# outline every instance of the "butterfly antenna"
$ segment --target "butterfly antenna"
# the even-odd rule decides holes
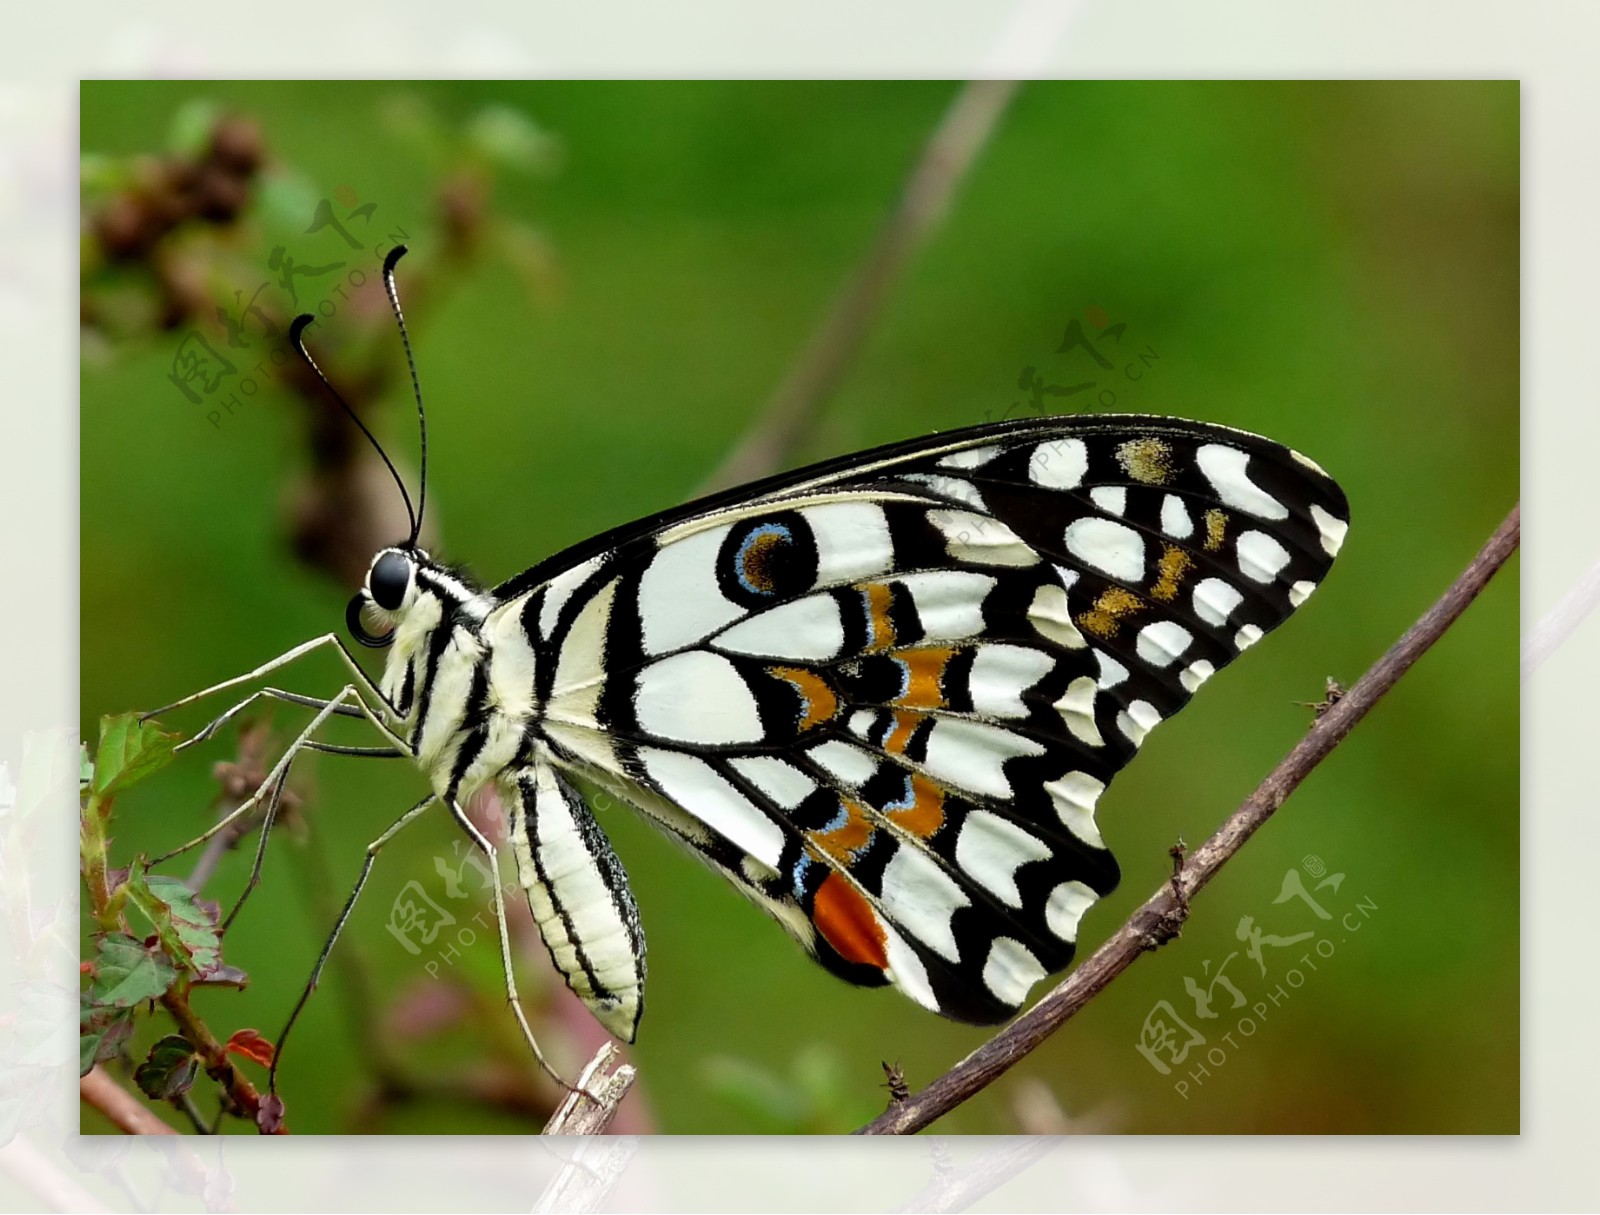
[[[333,386],[306,348],[302,335],[305,328],[316,319],[310,313],[297,316],[290,325],[289,337],[306,363],[377,451],[391,474],[402,496],[411,526],[411,536],[414,542],[419,530],[419,523],[404,483],[394,464],[372,432]]]
[[[419,500],[411,540],[413,545],[419,537],[425,511],[427,478],[427,432],[425,411],[415,361],[395,283],[394,268],[407,251],[407,246],[401,244],[391,250],[385,259],[383,267],[383,280],[397,323],[404,348],[418,410],[420,441],[420,479]]]

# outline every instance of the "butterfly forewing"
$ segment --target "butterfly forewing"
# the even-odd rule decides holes
[[[1341,490],[1307,458],[1258,437],[1196,422],[1132,417],[1051,419],[984,427],[880,450],[788,475],[605,536],[499,587],[496,617],[516,620],[533,648],[540,747],[549,760],[628,796],[769,910],[828,968],[857,984],[893,983],[922,1005],[965,1021],[992,1022],[1011,1015],[1037,981],[1069,963],[1083,911],[1117,884],[1118,870],[1094,822],[1097,798],[1154,727],[1180,709],[1202,682],[1286,618],[1324,577],[1348,525]]]

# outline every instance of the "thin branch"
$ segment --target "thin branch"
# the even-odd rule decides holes
[[[1099,949],[1038,1003],[921,1092],[893,1106],[857,1134],[910,1134],[927,1126],[993,1082],[1056,1031],[1144,953],[1170,940],[1181,926],[1189,902],[1414,663],[1446,632],[1515,550],[1520,540],[1520,506],[1515,508],[1452,586],[1315,725],[1205,844],[1190,855],[1174,878],[1161,886]]]
[[[121,1086],[98,1064],[80,1080],[80,1096],[82,1100],[101,1112],[124,1133],[136,1135],[177,1135],[176,1131],[158,1117],[136,1097]]]
[[[159,1002],[175,1020],[182,1035],[195,1049],[207,1074],[221,1085],[224,1104],[233,1113],[255,1122],[261,1106],[261,1097],[254,1085],[234,1066],[222,1044],[218,1042],[206,1024],[189,1005],[187,991],[180,986],[169,990],[159,997]]]
[[[618,1107],[636,1078],[636,1069],[626,1062],[620,1050],[608,1040],[587,1064],[577,1079],[574,1092],[570,1092],[543,1129],[543,1135],[602,1135],[617,1114]]]
[[[781,468],[805,429],[845,373],[914,252],[944,216],[957,187],[988,140],[1018,86],[1016,81],[979,80],[966,83],[949,107],[908,178],[896,206],[884,222],[874,242],[786,378],[726,458],[699,489],[702,494],[742,483]]]
[[[1531,630],[1522,648],[1521,677],[1524,681],[1564,642],[1600,603],[1600,562],[1597,562],[1588,572]]]

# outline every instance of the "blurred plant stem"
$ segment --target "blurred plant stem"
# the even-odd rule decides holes
[[[1019,86],[1016,81],[978,80],[963,85],[923,149],[892,211],[788,374],[718,468],[698,487],[704,495],[768,475],[787,463],[857,355],[914,254],[943,219],[960,184],[989,139]]]

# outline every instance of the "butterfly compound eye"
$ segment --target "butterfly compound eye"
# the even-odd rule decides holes
[[[412,570],[411,562],[400,553],[391,551],[382,554],[371,569],[368,580],[369,588],[374,602],[383,609],[393,611],[401,606],[410,582]]]

